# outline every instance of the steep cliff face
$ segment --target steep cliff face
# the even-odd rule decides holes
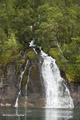
[[[26,105],[31,106],[43,106],[44,102],[44,97],[43,92],[44,94],[44,88],[42,83],[41,70],[41,66],[40,62],[41,58],[37,55],[36,55],[32,49],[28,49],[30,50],[27,50],[26,57],[25,57],[22,55],[15,56],[13,60],[9,58],[9,62],[8,60],[6,64],[0,64],[0,106],[14,106],[16,101],[16,99],[20,90],[21,89],[21,95],[19,97],[19,106],[25,106],[25,96],[28,95],[28,104]],[[25,71],[23,77],[21,85],[21,88],[20,87],[20,83],[21,81],[20,76],[22,72],[23,70],[24,72],[25,65],[28,58],[29,62]],[[26,84],[28,87],[26,92],[25,86],[26,88]],[[28,79],[29,77],[29,83],[27,83]]]
[[[28,52],[27,50],[27,54],[26,57],[25,57],[21,55],[17,57],[16,58],[15,60],[10,62],[5,65],[0,65],[0,106],[14,106],[16,101],[16,99],[18,95],[20,88],[19,86],[21,81],[20,77],[21,73],[24,69],[25,68],[26,58],[29,60],[27,67],[23,76],[22,82],[21,85],[21,95],[19,97],[19,106],[25,106],[25,100],[26,102],[25,96],[28,96],[27,102],[27,106],[32,107],[44,107],[45,103],[45,92],[44,87],[43,80],[41,72],[41,66],[43,62],[42,58],[38,55],[35,55],[34,51],[32,49]],[[69,86],[70,92],[73,99],[73,100],[75,107],[80,107],[80,83],[70,83]],[[61,72],[62,77],[66,78],[65,73]],[[27,88],[26,90],[26,86],[27,84]],[[32,52],[32,57],[31,55]],[[29,78],[29,82],[28,80]],[[66,82],[68,82],[67,80]]]
[[[41,66],[40,62],[41,58],[38,56],[36,56],[35,59],[29,61],[28,65],[23,77],[22,86],[23,84],[22,89],[22,93],[19,100],[19,106],[25,106],[25,96],[27,95],[28,97],[27,102],[27,106],[36,107],[41,107],[45,105],[44,98],[44,88],[43,81],[41,73]],[[24,82],[27,83],[27,89],[24,87],[26,87],[26,83],[24,86],[23,82],[26,80],[28,82]],[[28,80],[29,78],[29,82]]]
[[[76,108],[80,108],[80,82],[69,82],[67,78],[66,77],[65,73],[62,71],[61,70],[61,75],[65,80],[68,87],[70,91],[71,96],[73,100],[74,106]]]
[[[16,60],[12,62],[9,61],[9,63],[5,65],[2,64],[0,67],[0,105],[3,106],[13,106],[15,103],[16,99],[19,89],[20,77],[20,73],[24,66],[25,62],[25,61],[24,57],[20,56],[15,58],[17,59]]]
[[[41,63],[40,62],[41,58],[38,56],[36,60],[32,63],[32,68],[30,74],[30,80],[28,86],[28,102],[30,102],[30,103],[35,105],[33,106],[38,106],[39,107],[44,106],[44,91],[45,93],[44,88],[43,81],[41,71]]]
[[[73,99],[74,105],[76,108],[80,108],[80,83],[76,83],[72,82],[74,83],[70,83],[70,89],[71,95]]]

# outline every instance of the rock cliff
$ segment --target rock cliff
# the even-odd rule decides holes
[[[25,61],[24,57],[20,56],[16,57],[16,59],[12,61],[8,61],[10,62],[5,65],[3,63],[0,67],[0,105],[3,106],[14,106],[16,99],[17,96],[20,88],[19,89],[20,78],[20,74],[24,67]]]
[[[25,96],[28,96],[27,102],[27,106],[32,107],[44,107],[45,103],[45,93],[43,81],[41,71],[41,66],[43,62],[39,55],[35,55],[34,51],[31,49],[28,50],[26,54],[26,57],[25,57],[22,55],[17,56],[13,61],[11,61],[5,65],[4,64],[0,65],[0,105],[3,106],[14,106],[16,101],[16,99],[18,95],[19,90],[21,89],[21,95],[19,97],[19,106],[25,106],[25,100],[26,102]],[[75,107],[80,107],[80,83],[74,83],[74,82],[69,84],[69,87],[71,95],[72,96]],[[26,61],[28,59],[29,61],[27,67],[23,76],[22,82],[20,80],[20,76],[22,71],[24,70]],[[62,74],[63,72],[61,74],[65,79],[65,74]],[[21,82],[21,88],[19,87],[20,83]],[[26,90],[26,86],[27,84],[27,88]],[[32,53],[32,57],[31,55]],[[29,82],[28,80],[29,78]],[[67,80],[66,82],[68,82]]]

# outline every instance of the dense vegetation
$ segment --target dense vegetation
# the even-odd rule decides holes
[[[80,1],[78,0],[5,0],[1,0],[0,3],[0,63],[5,62],[5,59],[9,61],[10,57],[15,55],[19,55],[20,50],[23,50],[28,49],[28,43],[34,38],[35,38],[35,42],[43,48],[43,50],[56,59],[56,61],[62,72],[63,71],[64,71],[69,81],[73,81],[78,82],[80,81],[80,35],[80,9]],[[26,54],[32,58],[30,54],[34,52],[30,52]],[[33,26],[33,30],[32,28],[31,26]]]

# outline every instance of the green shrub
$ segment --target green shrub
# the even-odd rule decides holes
[[[26,55],[28,58],[32,60],[33,59],[35,59],[36,55],[34,52],[35,51],[30,50],[32,51],[28,51]]]

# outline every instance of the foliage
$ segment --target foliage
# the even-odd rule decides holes
[[[60,60],[61,56],[60,52],[58,48],[51,48],[49,52],[49,55],[56,59],[56,63],[57,62]]]
[[[36,42],[38,44],[41,46],[42,46],[43,50],[48,53],[54,58],[55,58],[58,65],[61,70],[65,72],[66,75],[70,82],[72,81],[79,82],[80,80],[80,74],[79,76],[80,68],[79,70],[80,62],[80,26],[80,15],[78,11],[80,10],[79,6],[80,4],[80,2],[78,1],[75,2],[74,0],[68,1],[70,0],[64,1],[66,0],[60,1],[56,0],[52,1],[46,0],[48,1],[44,1],[42,5],[40,5],[37,9],[37,11],[39,15],[38,19],[39,23],[39,24],[35,30]],[[60,52],[62,51],[62,53]],[[60,50],[61,48],[61,51]]]
[[[23,76],[22,85],[23,88],[27,83],[28,76],[26,75],[27,76]]]
[[[30,60],[35,59],[36,55],[33,50],[29,50],[26,55]]]
[[[19,54],[20,49],[28,49],[29,42],[34,38],[35,38],[35,42],[43,48],[43,50],[56,59],[56,61],[62,71],[63,70],[66,74],[66,75],[70,81],[79,81],[80,75],[79,76],[80,68],[79,70],[80,62],[80,11],[80,1],[78,0],[30,0],[1,0],[0,3],[0,62],[3,61],[7,60],[7,61],[12,57],[13,53],[14,53],[16,57],[16,53]],[[28,50],[27,57],[29,57],[29,59],[33,59],[35,58],[35,54],[32,50]],[[61,48],[62,52],[61,54],[60,50]],[[32,30],[31,26],[33,26]]]

